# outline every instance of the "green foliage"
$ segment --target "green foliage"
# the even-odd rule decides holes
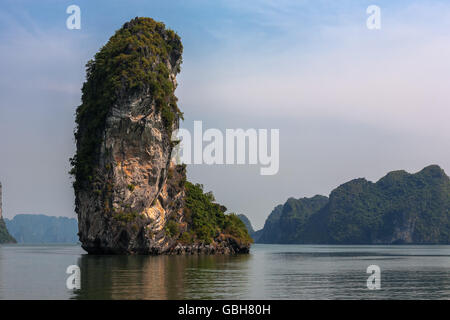
[[[329,241],[333,243],[387,243],[391,242],[400,243],[406,242],[421,243],[450,243],[450,180],[438,166],[430,166],[415,174],[409,174],[404,171],[395,171],[390,173],[376,183],[372,183],[362,179],[354,180],[336,189],[330,197],[330,207],[327,211],[325,222],[328,227]],[[407,239],[398,235],[398,232],[410,234],[411,238]]]
[[[135,185],[131,184],[130,183],[127,187],[130,192],[133,192],[135,188]]]
[[[319,209],[310,211],[306,207],[294,209],[298,204],[293,200],[274,212],[267,220],[261,237],[258,242],[275,243],[317,243],[348,244],[397,243],[450,244],[450,179],[439,166],[432,165],[415,174],[409,174],[404,171],[395,171],[388,174],[377,182],[373,183],[363,179],[356,179],[346,183],[333,190],[328,201]]]
[[[213,195],[212,192],[204,193],[202,185],[185,182],[186,193],[185,204],[185,217],[189,225],[188,232],[183,233],[180,238],[180,242],[191,243],[196,240],[201,241],[207,244],[211,243],[222,234],[234,237],[240,242],[244,244],[250,244],[252,240],[244,224],[236,214],[225,214],[226,208],[216,203]]]
[[[326,205],[328,201],[328,197],[317,195],[311,198],[301,198],[299,199],[289,198],[284,205],[280,205],[274,208],[274,209],[267,219],[263,229],[257,241],[261,243],[296,243],[301,241],[306,224],[309,218],[315,213]]]
[[[191,230],[183,232],[178,240],[181,243],[186,245],[191,244],[193,244],[195,239],[195,233],[192,231]]]
[[[183,48],[179,36],[173,31],[165,28],[164,24],[149,18],[135,18],[118,30],[86,66],[87,79],[82,88],[82,104],[77,108],[76,115],[77,129],[75,133],[75,137],[77,144],[77,152],[71,160],[72,169],[71,174],[75,176],[75,189],[85,182],[91,182],[94,178],[94,168],[101,141],[107,115],[115,103],[136,93],[145,92],[150,93],[157,109],[161,115],[169,137],[174,123],[182,114],[177,105],[177,99],[174,94],[174,87],[169,77],[170,73],[167,64],[173,64],[181,58]]]
[[[253,242],[244,223],[243,222],[235,213],[230,213],[232,214],[225,215],[225,218],[223,226],[223,232],[224,234],[228,234],[240,240],[245,243],[249,243]]]
[[[179,225],[175,220],[171,219],[170,219],[167,224],[165,228],[166,233],[169,237],[173,237],[176,236],[179,232]]]
[[[140,215],[136,212],[132,211],[118,211],[113,214],[114,219],[125,223],[129,223],[135,221],[139,216]]]

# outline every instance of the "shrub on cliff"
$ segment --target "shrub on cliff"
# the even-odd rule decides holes
[[[198,240],[208,244],[213,242],[222,235],[232,237],[239,242],[243,244],[251,244],[252,240],[244,224],[236,214],[225,214],[226,208],[214,202],[215,200],[211,192],[205,193],[202,185],[186,182],[185,186],[186,190],[185,206],[186,218],[189,232],[185,232],[180,238],[181,241],[189,243],[193,241]]]

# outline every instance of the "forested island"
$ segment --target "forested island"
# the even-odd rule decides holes
[[[288,199],[285,204],[276,206],[267,219],[263,229],[252,233],[254,240],[259,243],[298,244],[450,244],[450,179],[438,165],[430,165],[414,175],[402,170],[391,172],[375,183],[368,181],[363,178],[355,179],[343,184],[332,191],[329,197],[317,195],[311,198]]]

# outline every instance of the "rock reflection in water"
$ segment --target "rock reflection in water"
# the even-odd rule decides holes
[[[251,259],[251,255],[224,256],[220,255],[214,256],[124,256],[104,256],[82,255],[77,263],[81,269],[81,290],[77,291],[73,298],[79,299],[199,299],[237,297],[246,292],[246,288],[249,287],[247,269],[248,264]]]

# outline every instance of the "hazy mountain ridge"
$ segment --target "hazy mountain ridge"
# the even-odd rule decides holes
[[[375,183],[368,181],[363,178],[355,179],[343,184],[332,191],[328,200],[322,196],[317,196],[310,198],[295,199],[291,198],[283,205],[277,206],[268,217],[259,237],[256,241],[260,243],[293,243],[316,244],[394,244],[398,243],[425,244],[450,244],[450,179],[438,165],[431,165],[414,174],[410,174],[402,170],[391,172]]]
[[[11,219],[5,219],[6,225],[11,234],[16,239],[18,243],[78,243],[78,238],[77,234],[78,230],[78,224],[76,218],[58,217],[48,216],[41,214],[20,214]]]

